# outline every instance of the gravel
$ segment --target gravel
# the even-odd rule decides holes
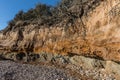
[[[103,68],[102,70],[100,69],[85,69],[81,67],[83,66],[79,67],[72,65],[67,64],[67,66],[63,68],[61,66],[61,68],[59,67],[63,64],[59,65],[55,64],[54,66],[39,64],[40,65],[34,65],[28,64],[18,63],[11,61],[5,60],[7,61],[3,60],[5,61],[0,61],[0,80],[116,80],[114,76],[112,75],[114,74],[106,74]],[[69,70],[70,69],[72,70]]]
[[[63,69],[58,69],[47,66],[49,67],[46,67],[41,65],[37,66],[32,65],[28,64],[23,64],[17,63],[10,61],[0,61],[0,80],[75,80],[75,79],[68,75],[67,74]]]

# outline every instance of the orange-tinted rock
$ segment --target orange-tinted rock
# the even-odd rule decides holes
[[[99,57],[106,60],[111,60],[120,61],[120,34],[119,36],[120,28],[120,22],[119,24],[120,19],[120,15],[118,15],[119,11],[116,8],[120,7],[119,0],[104,0],[100,2],[100,4],[93,5],[94,10],[93,8],[90,12],[88,12],[86,17],[85,15],[80,19],[81,18],[77,18],[71,26],[70,24],[63,27],[62,22],[57,24],[57,25],[50,26],[48,27],[44,26],[39,29],[34,29],[35,26],[39,26],[36,24],[32,25],[32,24],[27,25],[24,30],[23,32],[20,28],[18,31],[9,31],[5,36],[2,32],[0,35],[0,50],[13,51],[18,51],[18,52],[23,50],[23,51],[39,53],[42,52],[67,55],[69,53],[81,55],[95,57]],[[116,13],[112,13],[113,11],[115,12],[116,10]],[[16,47],[15,48],[15,49],[12,48]],[[94,0],[90,0],[92,1]]]

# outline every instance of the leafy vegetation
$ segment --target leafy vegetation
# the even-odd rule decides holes
[[[77,2],[81,3],[80,1],[82,0],[62,0],[61,3],[60,3],[55,7],[48,6],[44,4],[37,4],[35,8],[33,9],[28,10],[27,12],[21,11],[20,11],[15,15],[14,19],[9,22],[9,26],[15,26],[18,21],[22,21],[24,22],[26,21],[33,22],[31,21],[36,22],[40,21],[39,22],[42,26],[43,24],[52,25],[53,23],[57,23],[63,20],[62,19],[62,18],[67,17],[72,15],[72,18],[74,15],[74,18],[76,14],[72,14],[72,12],[67,10],[75,4],[73,2],[77,1]]]
[[[31,9],[26,12],[20,11],[15,15],[14,19],[9,22],[10,27],[11,26],[14,26],[16,22],[21,21],[28,21],[29,20],[30,21],[41,18],[51,16],[51,14],[50,7],[44,4],[37,4],[35,8],[33,9]]]
[[[87,5],[86,4],[88,0],[61,0],[61,1],[57,6],[53,7],[43,4],[38,4],[34,7],[36,8],[33,8],[27,11],[28,12],[20,11],[15,15],[14,19],[9,22],[8,25],[10,28],[15,26],[18,26],[19,27],[22,26],[24,27],[25,25],[32,24],[38,24],[39,26],[42,25],[47,25],[49,26],[57,24],[63,22],[66,25],[70,23],[73,23],[77,18],[81,18],[84,14],[86,14],[88,10],[91,6]],[[19,25],[19,26],[18,25],[18,21],[19,22],[21,21],[23,25]],[[90,3],[96,3],[95,0],[92,2]],[[66,20],[66,22],[64,22],[62,21]]]

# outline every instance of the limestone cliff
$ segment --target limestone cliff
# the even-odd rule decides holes
[[[8,26],[5,30],[1,31],[0,36],[0,48],[1,52],[5,52],[5,53],[9,54],[12,52],[30,52],[39,53],[44,52],[52,54],[56,54],[69,55],[69,54],[76,55],[80,55],[98,58],[106,60],[109,60],[120,61],[120,34],[119,36],[120,28],[120,22],[119,24],[120,18],[120,0],[79,0],[77,1],[82,1],[79,3],[75,2],[78,0],[74,0],[74,6],[70,6],[67,10],[66,15],[62,16],[57,16],[62,19],[55,24],[49,25],[47,23],[43,25],[39,25],[37,22],[35,23],[32,22],[28,24],[24,21],[25,22],[20,21],[16,22],[15,26]],[[54,16],[53,19],[47,19],[48,21],[54,19]],[[75,13],[80,13],[79,15]]]

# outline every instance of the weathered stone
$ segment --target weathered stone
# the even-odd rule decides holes
[[[74,64],[78,66],[84,66],[86,68],[92,68],[90,69],[95,68],[104,68],[105,66],[105,61],[97,59],[87,57],[81,56],[74,56],[70,58],[70,62],[73,64]]]
[[[120,78],[120,64],[117,63],[112,61],[107,61],[106,64],[105,69],[108,73],[112,73],[116,75],[117,80],[119,80]]]
[[[49,26],[42,25],[37,28],[38,24],[30,24],[22,25],[24,24],[18,21],[14,27],[6,28],[7,30],[8,28],[7,33],[4,29],[0,34],[0,49],[4,51],[11,52],[16,51],[21,52],[19,51],[28,52],[39,53],[43,52],[50,53],[55,53],[64,54],[73,53],[81,55],[97,56],[98,57],[109,60],[120,61],[120,56],[119,52],[120,46],[120,35],[117,34],[120,32],[119,26],[120,16],[116,14],[114,18],[114,16],[109,14],[112,10],[112,12],[116,11],[116,13],[119,13],[119,0],[89,0],[82,3],[81,4],[80,0],[73,0],[73,4],[71,5],[75,5],[68,8],[68,14],[66,11],[66,17],[61,16],[61,21],[57,24],[47,27]],[[10,28],[13,28],[16,27],[16,30],[10,30]],[[21,23],[22,28],[17,26],[18,25],[20,25]],[[6,32],[6,35],[2,34]],[[76,14],[79,13],[79,15]],[[84,15],[88,14],[87,15],[87,16]],[[72,25],[67,25],[70,24]]]
[[[39,54],[32,53],[28,53],[26,57],[28,62],[30,62],[35,61],[33,62],[37,61],[38,58],[39,60],[40,56]]]
[[[39,57],[37,60],[38,62],[42,62],[51,61],[54,56],[53,54],[49,53],[41,53],[40,52]]]
[[[85,68],[89,68],[93,69],[94,68],[101,69],[105,68],[108,72],[114,73],[118,75],[120,75],[120,73],[119,69],[120,65],[116,63],[112,62],[113,61],[119,62],[120,60],[120,26],[120,14],[119,16],[120,10],[120,0],[88,0],[84,2],[83,0],[71,0],[69,1],[74,1],[69,3],[69,5],[60,5],[68,7],[68,10],[64,9],[63,12],[61,8],[57,7],[56,8],[60,9],[60,16],[53,16],[49,18],[49,17],[45,19],[46,23],[44,25],[43,21],[41,26],[41,22],[33,20],[33,23],[29,22],[29,24],[25,23],[24,21],[20,22],[16,22],[14,26],[10,26],[10,25],[4,30],[0,32],[0,50],[1,52],[5,52],[6,53],[1,55],[4,57],[8,59],[19,60],[17,61],[31,62],[33,61],[44,62],[48,61],[62,63],[71,63],[77,66],[84,66]],[[52,23],[48,25],[47,26],[47,21],[56,21],[56,24]],[[27,52],[25,53],[20,53],[22,52]],[[39,54],[34,54],[36,53],[41,53]],[[64,55],[68,55],[69,56],[64,56]],[[85,57],[85,56],[89,56],[90,57]],[[107,61],[107,60],[111,60],[112,61]],[[42,22],[42,17],[41,20]],[[44,53],[41,52],[46,52]]]
[[[57,55],[53,57],[53,62],[61,63],[64,64],[68,64],[69,62],[69,57],[60,55]]]

